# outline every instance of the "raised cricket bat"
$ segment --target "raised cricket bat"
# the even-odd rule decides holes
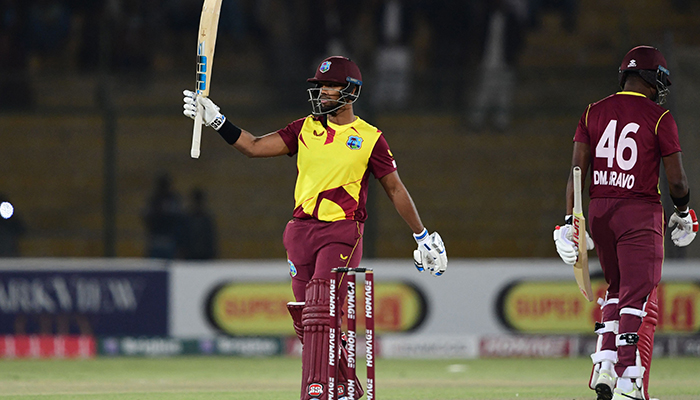
[[[572,240],[578,246],[578,258],[573,267],[575,278],[581,292],[588,301],[593,301],[593,296],[588,265],[588,258],[586,238],[586,225],[582,207],[582,180],[580,167],[576,166],[573,169],[573,182],[574,192]]]
[[[204,0],[200,21],[197,50],[196,77],[196,93],[200,96],[207,97],[209,94],[214,54],[221,6],[222,0]],[[202,122],[203,124],[202,111],[197,113],[194,124],[191,151],[191,158],[199,158],[200,151]]]

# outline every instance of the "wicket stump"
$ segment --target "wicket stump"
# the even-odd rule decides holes
[[[374,277],[372,268],[333,268],[330,283],[331,289],[329,349],[328,400],[336,400],[338,380],[338,366],[340,351],[340,341],[342,321],[341,314],[342,305],[340,301],[341,295],[340,287],[341,279],[341,274],[346,274],[347,278],[348,323],[347,346],[349,375],[347,385],[347,395],[351,400],[355,400],[356,388],[355,376],[356,372],[356,355],[357,343],[356,320],[357,310],[356,273],[365,273],[364,307],[365,321],[365,338],[367,377],[366,396],[367,400],[375,400],[375,362],[374,317]]]

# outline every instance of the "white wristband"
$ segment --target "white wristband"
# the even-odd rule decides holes
[[[413,235],[416,242],[420,244],[423,240],[427,239],[428,235],[428,231],[427,228],[424,228],[424,229],[421,233],[417,234],[414,233]]]
[[[226,120],[225,116],[221,114],[220,114],[210,123],[210,127],[211,127],[217,131],[222,127]]]

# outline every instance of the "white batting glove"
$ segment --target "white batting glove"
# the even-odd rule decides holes
[[[429,235],[426,228],[419,234],[413,234],[419,248],[413,251],[414,263],[420,273],[426,269],[434,276],[440,276],[446,271],[448,260],[445,245],[439,234],[436,231]]]
[[[679,211],[677,208],[670,218],[668,227],[673,229],[671,234],[671,238],[674,244],[679,247],[684,247],[690,244],[694,239],[698,230],[698,222],[696,214],[694,210],[688,209],[685,211]]]
[[[578,255],[578,249],[576,245],[573,241],[573,227],[571,223],[571,216],[567,215],[565,218],[566,224],[562,226],[556,226],[553,235],[557,251],[559,255],[566,264],[573,265],[577,261]],[[594,242],[586,230],[586,243],[587,251],[593,250],[595,246]]]
[[[203,118],[202,119],[205,125],[213,128],[218,131],[220,127],[225,123],[226,117],[220,113],[220,108],[207,97],[198,96],[195,92],[188,90],[183,91],[184,97],[183,114],[194,120],[199,110],[204,110]]]
[[[578,256],[577,247],[571,239],[571,235],[572,225],[569,224],[561,226],[556,226],[553,233],[553,237],[557,251],[562,260],[568,265],[572,265],[576,263]]]

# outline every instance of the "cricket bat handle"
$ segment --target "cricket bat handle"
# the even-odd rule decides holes
[[[573,179],[574,195],[573,214],[583,215],[582,204],[581,169],[578,165],[573,168]]]
[[[191,157],[196,159],[199,158],[200,154],[201,135],[203,120],[202,114],[203,110],[197,112],[195,119],[193,130],[191,150]]]

